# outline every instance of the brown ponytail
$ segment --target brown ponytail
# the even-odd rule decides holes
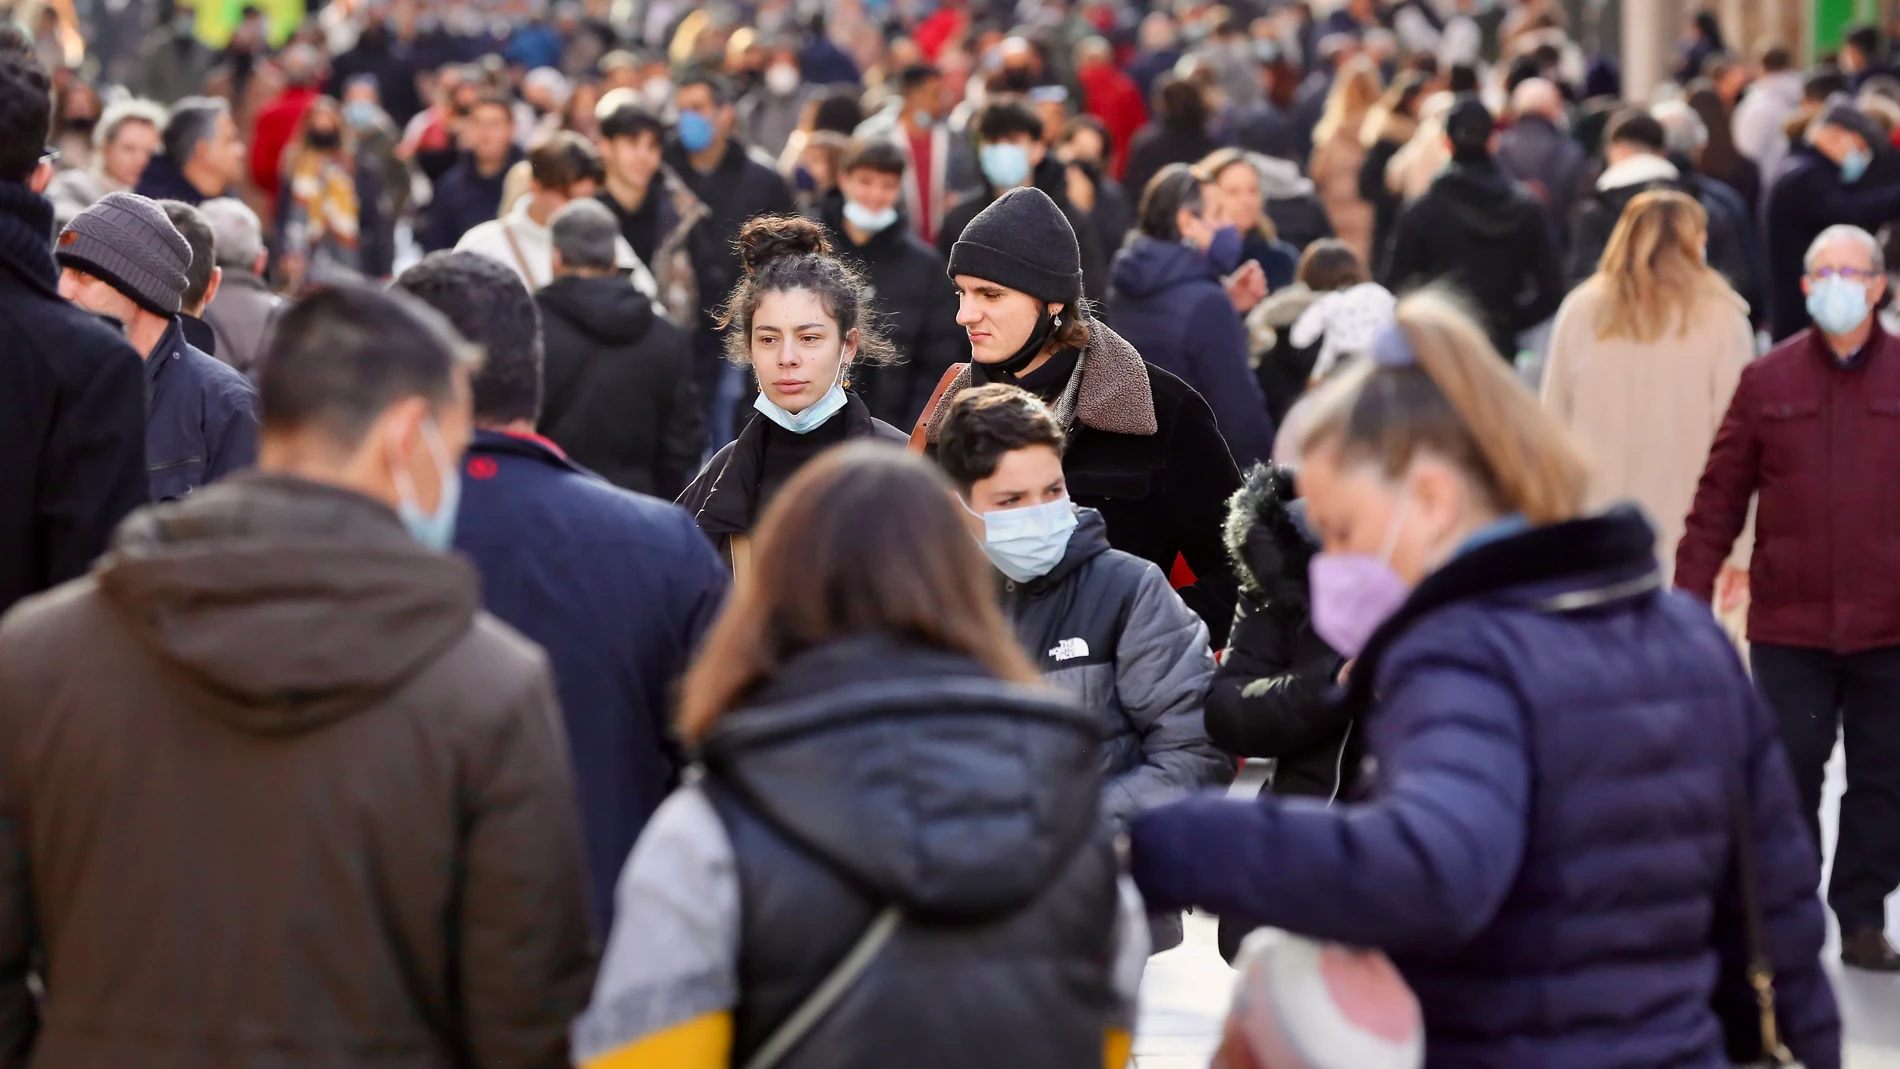
[[[1521,512],[1535,525],[1572,520],[1584,509],[1590,469],[1567,432],[1546,415],[1471,318],[1445,290],[1428,289],[1400,300],[1394,318],[1414,361],[1400,366],[1363,359],[1316,391],[1309,425],[1300,443],[1301,453],[1336,444],[1345,458],[1377,462],[1388,479],[1402,475],[1419,452],[1433,452],[1466,473],[1499,512]]]

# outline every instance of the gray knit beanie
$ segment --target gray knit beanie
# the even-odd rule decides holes
[[[77,215],[60,233],[54,253],[61,264],[100,278],[153,314],[172,317],[180,311],[192,257],[190,247],[155,200],[137,194],[114,191]]]

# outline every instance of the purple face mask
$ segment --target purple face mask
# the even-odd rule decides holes
[[[1350,659],[1359,656],[1376,630],[1400,608],[1412,592],[1410,587],[1389,564],[1410,497],[1396,510],[1379,555],[1344,553],[1320,553],[1310,562],[1311,616],[1314,632],[1340,654]]]

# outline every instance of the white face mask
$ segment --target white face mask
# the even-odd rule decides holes
[[[767,69],[764,76],[764,82],[769,91],[778,96],[789,96],[796,92],[801,83],[801,76],[797,67],[784,64],[776,64]]]
[[[842,352],[833,382],[825,394],[810,406],[797,413],[790,412],[769,399],[762,388],[755,400],[754,409],[787,431],[801,435],[809,433],[825,423],[846,406],[848,398],[842,386],[842,376],[847,354]]]
[[[984,521],[985,533],[981,548],[1001,573],[1017,582],[1026,582],[1047,575],[1064,557],[1073,532],[1078,524],[1071,501],[1067,496],[1043,504],[977,513],[965,503],[964,508]]]
[[[897,221],[898,213],[894,205],[879,211],[872,211],[854,200],[846,199],[843,209],[843,215],[846,221],[858,228],[872,234],[880,233],[887,229]]]

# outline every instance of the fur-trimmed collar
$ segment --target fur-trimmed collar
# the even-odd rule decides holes
[[[1084,427],[1106,432],[1150,437],[1159,431],[1147,365],[1135,348],[1097,319],[1089,319],[1090,338],[1080,360],[1081,379],[1076,400],[1076,420]],[[955,399],[972,385],[972,370],[966,361],[942,395],[927,424],[926,440],[933,444],[939,440],[941,428]]]
[[[1296,496],[1292,468],[1258,464],[1248,472],[1244,485],[1231,496],[1224,531],[1226,549],[1242,588],[1276,610],[1305,614],[1309,599],[1308,566],[1318,549],[1301,533],[1288,508]]]

